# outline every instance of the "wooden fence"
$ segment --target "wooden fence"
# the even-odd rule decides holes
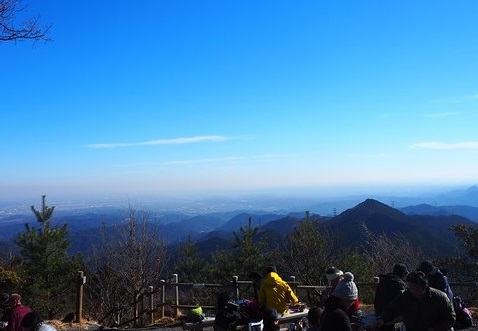
[[[217,289],[217,293],[226,290],[233,295],[230,297],[236,299],[242,298],[247,289],[252,287],[252,281],[240,281],[237,276],[233,276],[230,282],[226,284],[194,283],[181,283],[177,274],[174,274],[170,280],[162,280],[161,285],[157,288],[149,287],[148,291],[135,302],[126,307],[118,307],[104,316],[99,322],[101,324],[109,318],[113,317],[114,321],[114,326],[119,327],[134,324],[134,326],[152,325],[158,320],[166,316],[177,317],[182,315],[180,310],[189,310],[198,306],[198,303],[188,302],[179,302],[185,297],[180,295],[181,293],[180,289],[186,289],[192,291],[200,291],[206,289]],[[294,291],[302,302],[308,303],[311,293],[316,297],[320,298],[330,287],[325,285],[302,285],[297,283],[293,275],[288,282]],[[478,286],[477,282],[470,282],[466,283],[451,283],[455,295],[460,295],[469,303],[475,305],[478,301]],[[377,283],[372,282],[370,283],[357,283],[362,302],[372,303],[374,290]],[[216,311],[215,300],[213,304],[201,305],[202,309],[208,312]],[[123,318],[123,312],[130,310],[134,312],[132,316],[128,318]],[[81,315],[81,309],[77,314]]]

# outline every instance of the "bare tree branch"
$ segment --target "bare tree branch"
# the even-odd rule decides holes
[[[2,42],[30,40],[37,41],[41,40],[50,41],[49,33],[52,25],[46,26],[40,26],[40,17],[39,15],[31,17],[23,17],[27,10],[27,7],[21,3],[21,0],[0,0],[0,43]]]

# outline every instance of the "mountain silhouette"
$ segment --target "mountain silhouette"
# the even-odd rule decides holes
[[[311,213],[308,217],[321,223],[331,235],[338,240],[341,247],[345,249],[361,248],[367,240],[365,226],[372,235],[402,236],[415,247],[431,257],[457,255],[457,248],[462,245],[450,228],[458,224],[476,226],[476,223],[464,215],[477,218],[477,208],[463,205],[449,205],[445,207],[435,207],[423,204],[399,210],[374,199],[367,199],[334,217],[326,217]],[[197,243],[199,247],[210,252],[217,248],[226,249],[232,247],[233,231],[239,232],[240,228],[247,226],[250,216],[253,227],[258,227],[257,236],[266,240],[272,245],[283,240],[285,236],[291,233],[300,221],[305,219],[305,211],[290,212],[286,214],[277,214],[258,211],[249,213],[242,210],[234,213],[217,213],[192,216],[177,214],[154,218],[151,226],[157,226],[161,237],[167,246],[175,246],[190,239]],[[118,209],[102,210],[98,214],[86,209],[68,216],[65,212],[51,222],[55,225],[68,224],[69,235],[72,241],[71,252],[84,252],[91,246],[101,240],[100,227],[112,228],[117,224],[125,221]],[[0,241],[7,245],[12,245],[16,234],[25,228],[24,224],[29,223],[36,226],[33,215],[11,215],[3,218]],[[474,194],[477,187],[473,187],[461,194]]]
[[[449,256],[457,254],[457,248],[460,243],[451,230],[451,226],[459,224],[477,225],[469,219],[455,215],[407,215],[396,209],[373,199],[368,199],[353,208],[345,211],[326,223],[330,232],[334,234],[344,248],[355,248],[359,247],[365,243],[367,238],[364,230],[364,226],[368,229],[370,233],[377,235],[386,235],[390,237],[400,236],[407,240],[418,249],[430,256]]]

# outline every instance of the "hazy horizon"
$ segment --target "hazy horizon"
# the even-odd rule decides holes
[[[97,208],[129,208],[173,212],[189,212],[194,214],[217,211],[230,211],[244,209],[271,211],[287,210],[292,211],[310,210],[311,212],[332,214],[334,205],[340,206],[339,212],[366,199],[375,199],[390,205],[396,202],[398,207],[406,207],[408,201],[417,201],[421,203],[433,204],[435,197],[442,194],[446,195],[458,191],[465,191],[477,184],[466,185],[440,186],[442,185],[428,186],[374,187],[362,188],[364,187],[306,188],[292,190],[254,191],[215,192],[208,194],[158,195],[137,194],[123,195],[94,195],[90,196],[46,194],[47,205],[56,207],[57,212],[62,211]],[[31,212],[30,206],[41,207],[41,195],[30,195],[16,199],[0,199],[0,211],[17,210],[27,214]],[[311,211],[307,206],[314,206]],[[293,209],[296,205],[298,210]]]

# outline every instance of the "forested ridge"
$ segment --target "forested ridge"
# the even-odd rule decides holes
[[[162,280],[170,278],[172,274],[179,274],[182,282],[201,283],[229,283],[233,274],[245,281],[251,271],[261,272],[267,265],[274,264],[285,278],[294,274],[298,283],[305,285],[324,284],[326,268],[333,265],[354,273],[357,282],[368,283],[379,274],[389,272],[395,262],[405,263],[412,270],[423,260],[431,259],[447,272],[451,282],[463,282],[476,280],[477,237],[478,231],[474,223],[463,217],[439,216],[410,216],[374,200],[368,200],[333,218],[324,218],[305,211],[302,218],[286,217],[257,227],[251,216],[227,237],[209,237],[199,242],[190,237],[176,245],[169,245],[162,239],[161,228],[154,225],[147,212],[137,212],[131,207],[121,222],[98,229],[99,236],[87,253],[69,253],[70,239],[67,225],[52,225],[55,208],[48,206],[43,195],[41,208],[31,207],[37,221],[36,225],[27,224],[15,239],[18,252],[3,251],[0,270],[2,292],[20,292],[27,302],[49,318],[60,318],[75,310],[75,292],[78,270],[84,271],[87,279],[84,298],[85,315],[97,320],[102,319],[119,306],[126,306],[144,300],[150,285],[158,289]],[[461,248],[452,250],[446,255],[437,255],[435,250],[427,251],[414,242],[418,233],[433,240],[440,242],[438,231],[433,228],[449,231],[443,242],[452,237]],[[205,298],[195,297],[195,301],[210,300],[210,293]],[[432,247],[430,239],[426,244]]]

